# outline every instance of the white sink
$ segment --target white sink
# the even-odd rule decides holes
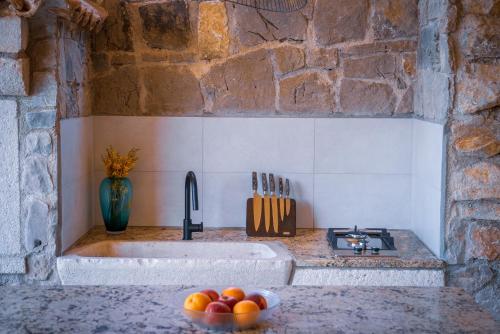
[[[192,285],[286,285],[289,281],[292,269],[292,258],[284,246],[275,242],[212,242],[178,241],[104,241],[73,249],[56,261],[62,285]]]

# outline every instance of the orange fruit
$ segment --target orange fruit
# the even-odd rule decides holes
[[[233,312],[234,312],[236,321],[239,326],[243,328],[249,327],[253,325],[257,322],[260,312],[260,308],[258,304],[253,301],[249,300],[244,300],[237,303],[234,307]]]
[[[222,291],[221,295],[225,296],[229,296],[235,298],[238,302],[242,301],[245,297],[245,293],[244,292],[241,288],[235,287],[230,287]]]
[[[204,311],[207,305],[212,302],[211,298],[205,294],[203,293],[196,292],[191,294],[185,299],[184,303],[184,307],[186,310],[197,311]]]

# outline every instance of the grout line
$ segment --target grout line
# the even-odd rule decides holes
[[[316,125],[317,121],[315,119],[313,122],[313,168],[312,179],[313,177],[312,184],[312,191],[313,195],[312,198],[312,227],[314,230],[316,225],[315,216],[315,206],[316,208],[315,201],[315,185],[316,165]]]

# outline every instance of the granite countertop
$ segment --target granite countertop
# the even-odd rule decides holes
[[[270,288],[279,295],[282,301],[281,306],[272,319],[245,333],[398,333],[500,333],[500,327],[487,312],[474,302],[472,298],[459,288],[407,288],[355,287],[288,287]],[[173,300],[182,287],[152,287],[134,286],[112,287],[65,287],[5,286],[0,288],[0,297],[3,306],[0,310],[0,333],[206,333],[182,316],[180,307]]]
[[[345,267],[368,268],[414,268],[441,269],[445,267],[445,262],[435,257],[431,252],[416,236],[411,230],[389,230],[395,241],[395,245],[399,253],[399,257],[343,257],[336,255],[329,245],[326,237],[327,229],[298,229],[295,237],[283,238],[268,238],[248,237],[244,229],[240,228],[223,228],[221,229],[206,229],[201,233],[193,233],[193,240],[204,241],[279,241],[286,246],[294,258],[296,267]],[[92,229],[72,247],[77,247],[104,240],[182,240],[182,230],[178,228],[158,227],[129,227],[123,234],[115,235],[109,235],[101,225]]]

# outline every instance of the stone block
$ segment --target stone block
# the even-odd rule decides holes
[[[464,57],[470,62],[491,63],[495,63],[495,59],[500,59],[500,18],[474,15],[466,15],[462,22],[459,34],[460,51],[462,52]]]
[[[493,117],[484,118],[482,115],[475,115],[463,121],[454,120],[451,124],[451,134],[450,141],[457,152],[461,155],[465,155],[469,157],[475,157],[482,158],[495,156],[495,155],[500,153],[500,120],[497,120]]]
[[[182,50],[187,48],[192,37],[189,15],[189,11],[187,2],[183,0],[173,0],[165,3],[150,3],[139,7],[139,12],[141,20],[142,30],[142,35],[143,39],[148,46],[155,49]]]
[[[199,6],[198,40],[198,50],[202,59],[213,59],[227,57],[229,53],[229,36],[228,19],[224,2],[201,2]]]
[[[57,104],[57,82],[55,73],[51,72],[34,72],[32,75],[32,80],[31,95],[20,100],[20,105],[23,112],[37,110],[43,110],[56,108]]]
[[[456,88],[456,107],[457,112],[467,114],[473,113],[500,105],[500,65],[490,64],[481,64],[478,63],[465,66],[457,71]]]
[[[292,112],[313,113],[318,112],[325,113],[329,113],[333,112],[334,106],[334,96],[333,87],[331,83],[323,78],[315,72],[301,74],[281,80],[280,85],[280,95],[279,110],[285,112]]]
[[[26,160],[24,163],[22,175],[22,190],[28,192],[36,194],[46,194],[50,193],[53,189],[53,182],[50,174],[48,168],[46,161],[44,159],[38,158],[33,157]]]
[[[500,221],[495,222],[473,221],[471,224],[469,231],[469,239],[467,245],[465,259],[486,259],[490,261],[500,260]]]
[[[499,17],[500,15],[500,0],[462,0],[461,2],[464,12],[469,14],[488,15]]]
[[[29,59],[25,58],[16,59],[6,58],[0,58],[0,95],[23,96],[28,95],[30,74],[29,69]]]
[[[19,169],[19,157],[18,116],[17,105],[15,101],[7,100],[0,100],[0,190],[0,233],[2,241],[0,243],[0,255],[10,255],[19,254],[21,250],[20,240],[21,236],[20,216]],[[0,269],[2,266],[2,260],[0,260]]]
[[[93,51],[99,52],[106,51],[133,51],[132,32],[130,19],[130,15],[128,11],[126,2],[119,0],[107,0],[103,2],[103,6],[107,9],[109,15],[105,23],[102,31],[94,36],[94,44],[95,48]]]
[[[473,294],[483,288],[495,278],[495,271],[490,266],[486,260],[471,260],[466,263],[465,266],[457,266],[449,267],[448,272],[448,285],[463,288],[467,293]]]
[[[419,69],[423,69],[434,70],[438,71],[440,69],[440,65],[439,32],[436,25],[430,25],[425,27],[420,30],[419,42],[417,56],[417,65]]]
[[[26,123],[30,129],[50,129],[55,127],[56,117],[56,111],[51,111],[47,110],[45,111],[35,111],[29,112],[25,114]]]
[[[364,39],[368,26],[367,18],[368,16],[368,1],[364,0],[317,0],[315,9],[313,22],[315,41],[322,46],[327,46],[339,43]]]
[[[136,58],[134,54],[128,53],[116,53],[112,55],[111,60],[111,65],[116,66],[120,66],[124,65],[135,64],[136,60]]]
[[[285,14],[262,11],[258,11],[253,8],[226,3],[228,17],[230,22],[229,27],[231,40],[236,42],[235,44],[245,47],[252,47],[270,41],[283,41],[298,42],[306,40],[307,34],[308,19],[303,10]]]
[[[0,273],[5,274],[22,274],[26,273],[26,262],[24,256],[0,256]]]
[[[104,72],[108,70],[109,70],[110,66],[109,65],[109,58],[108,54],[104,53],[92,53],[91,55],[91,59],[92,69],[96,72]]]
[[[396,109],[395,114],[406,114],[411,113],[413,112],[413,108],[414,94],[413,86],[410,86],[405,92],[402,97]]]
[[[203,111],[203,98],[200,89],[199,82],[193,74],[187,67],[175,66],[152,66],[143,69],[144,87],[146,91],[145,104],[145,112],[150,115],[168,115],[199,114]]]
[[[212,106],[211,111],[215,113],[252,112],[265,112],[274,111],[275,107],[275,89],[273,71],[269,53],[265,50],[258,50],[244,55],[229,59],[224,63],[213,66],[207,74],[202,77],[202,85],[205,91],[204,95],[208,98]]]
[[[418,76],[417,85],[417,91],[414,93],[419,96],[415,100],[415,111],[421,116],[428,120],[442,121],[446,119],[450,105],[450,80],[448,75],[434,72],[431,70],[422,70]]]
[[[129,66],[122,66],[115,71],[104,76],[96,78],[92,81],[93,98],[92,107],[92,112],[97,115],[140,115],[141,113],[139,106],[139,93],[137,69]]]
[[[305,65],[305,56],[304,49],[291,46],[284,46],[273,50],[278,71],[280,74],[284,74],[295,71],[304,67]]]
[[[45,39],[43,40],[36,41],[33,45],[32,51],[30,52],[32,60],[32,64],[34,64],[34,68],[33,71],[45,71],[55,69],[57,60],[56,55],[57,46],[56,45],[56,39]]]
[[[31,132],[26,136],[25,141],[25,147],[27,155],[35,154],[39,154],[43,156],[49,156],[52,151],[52,139],[49,133],[43,131],[41,132],[37,131],[35,132]]]
[[[0,17],[0,53],[17,53],[25,50],[27,46],[28,40],[28,25],[26,19],[16,16],[7,16],[3,17]]]
[[[458,170],[452,172],[449,186],[450,190],[451,198],[455,200],[470,200],[493,199],[500,199],[500,167],[493,162],[480,162],[471,166]]]
[[[382,54],[363,58],[353,59],[344,59],[344,76],[348,78],[380,79],[394,79],[396,74],[396,59],[393,55],[387,54]]]
[[[49,208],[47,204],[42,202],[38,200],[32,200],[27,203],[27,210],[25,224],[25,249],[29,252],[36,248],[47,244],[47,233],[49,217]]]
[[[417,35],[418,25],[418,11],[417,0],[378,0],[374,2],[374,12],[372,20],[375,39],[392,39],[397,38],[412,37]]]
[[[344,79],[341,84],[340,93],[340,98],[341,112],[347,114],[359,116],[391,115],[394,111],[396,100],[392,89],[389,85],[380,83],[361,81],[356,80]]]
[[[350,46],[343,50],[342,56],[347,57],[351,57],[366,56],[381,53],[390,53],[415,52],[417,49],[417,42],[413,40],[400,40],[396,41],[379,41],[371,43],[358,45]]]
[[[313,67],[317,67],[329,70],[335,69],[338,65],[338,49],[332,48],[316,48],[308,50],[306,58],[306,62],[308,66]]]
[[[405,53],[401,55],[401,62],[402,68],[404,72],[408,77],[412,79],[416,77],[416,53]]]

